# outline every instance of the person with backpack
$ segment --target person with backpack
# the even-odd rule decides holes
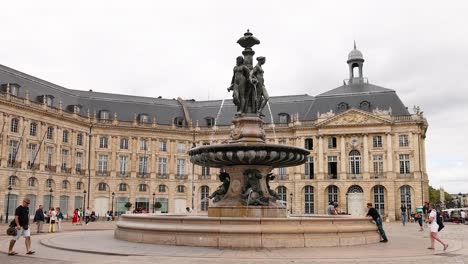
[[[443,224],[442,219],[435,209],[434,210],[434,206],[431,202],[429,205],[429,216],[425,223],[430,223],[430,237],[431,245],[428,249],[434,250],[435,248],[435,242],[436,240],[444,246],[443,250],[445,251],[448,247],[449,245],[438,236],[438,232],[443,228]],[[439,227],[439,223],[441,224]]]

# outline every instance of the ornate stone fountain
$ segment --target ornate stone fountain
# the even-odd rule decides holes
[[[198,165],[224,169],[219,176],[222,183],[215,192],[209,196],[213,204],[208,209],[208,216],[152,215],[123,215],[118,222],[115,234],[115,238],[129,241],[160,244],[198,246],[225,247],[306,247],[351,245],[378,242],[380,237],[376,232],[376,227],[367,218],[337,217],[288,217],[286,207],[278,200],[278,196],[268,185],[276,176],[270,172],[275,168],[295,166],[304,164],[310,152],[305,149],[283,145],[266,143],[262,111],[269,98],[264,83],[262,66],[265,62],[265,57],[257,57],[258,64],[254,67],[252,63],[254,52],[251,47],[261,42],[248,31],[237,41],[244,49],[241,56],[237,57],[231,84],[228,90],[233,92],[233,101],[237,108],[237,112],[232,121],[233,126],[229,144],[212,145],[195,147],[189,151],[191,162]]]

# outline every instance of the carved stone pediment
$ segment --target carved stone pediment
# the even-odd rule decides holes
[[[320,122],[317,126],[323,127],[328,126],[348,126],[373,125],[388,124],[392,122],[385,118],[380,117],[369,113],[354,109],[350,110]]]

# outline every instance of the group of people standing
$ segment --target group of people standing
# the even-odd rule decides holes
[[[62,230],[62,221],[64,218],[63,214],[60,209],[59,207],[54,208],[50,208],[47,212],[44,212],[43,206],[39,204],[39,208],[36,210],[35,215],[33,221],[36,223],[37,227],[37,233],[43,233],[42,229],[45,222],[49,224],[48,228],[48,232],[51,233]]]
[[[341,214],[338,204],[338,203],[331,201],[330,201],[328,206],[327,209],[327,214],[332,215],[336,215]]]

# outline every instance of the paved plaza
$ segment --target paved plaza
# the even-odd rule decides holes
[[[436,244],[436,250],[432,251],[427,249],[429,245],[428,232],[418,232],[418,226],[414,223],[409,223],[404,227],[399,223],[386,223],[384,227],[390,239],[389,243],[333,248],[312,248],[240,250],[193,247],[152,245],[126,242],[113,239],[113,231],[116,223],[103,221],[81,226],[73,226],[69,223],[65,223],[63,232],[51,234],[32,234],[32,249],[36,251],[35,255],[25,256],[24,239],[19,240],[14,249],[20,254],[16,256],[7,256],[6,254],[10,237],[5,235],[5,223],[0,228],[0,263],[46,263],[50,264],[61,263],[202,263],[208,262],[213,263],[334,263],[338,262],[351,263],[468,263],[468,225],[447,224],[441,235],[450,245],[447,251],[443,253],[441,244]],[[36,226],[31,226],[34,233]]]

